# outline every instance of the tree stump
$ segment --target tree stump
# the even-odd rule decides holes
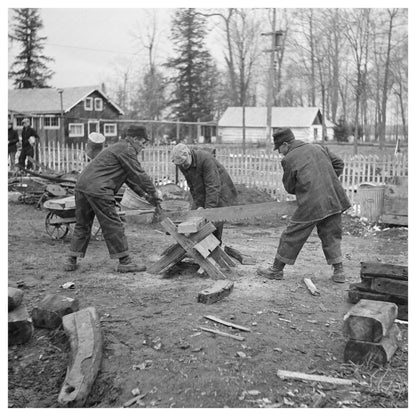
[[[62,317],[79,310],[79,304],[78,300],[65,296],[57,294],[48,294],[39,304],[39,305],[32,310],[32,319],[35,327],[53,329],[59,327],[62,323]]]
[[[22,303],[23,295],[23,291],[20,289],[12,287],[8,287],[8,310],[9,312],[16,308]]]
[[[27,343],[25,342],[29,341],[33,333],[33,325],[32,320],[25,306],[21,305],[16,308],[8,313],[8,346],[13,345]]]

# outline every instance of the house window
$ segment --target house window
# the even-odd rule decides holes
[[[95,98],[94,101],[94,106],[96,111],[102,111],[103,109],[103,100],[100,98]]]
[[[109,124],[104,124],[104,136],[109,137],[118,135],[117,134],[117,124],[115,123],[107,123]]]
[[[60,125],[60,121],[59,117],[55,116],[44,116],[44,128],[47,129],[59,129]]]
[[[23,116],[16,116],[15,118],[16,128],[18,128],[22,129],[23,127],[23,119],[28,118],[29,117]],[[33,119],[29,118],[30,122],[30,125],[32,125],[32,120]]]
[[[84,124],[82,123],[69,123],[68,127],[69,129],[69,137],[83,137],[84,135]]]
[[[84,102],[84,109],[87,111],[92,111],[93,109],[93,98],[91,97],[87,97]]]

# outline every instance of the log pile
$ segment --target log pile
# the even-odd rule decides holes
[[[344,335],[348,340],[344,352],[344,361],[359,364],[375,364],[384,365],[390,361],[398,346],[401,336],[399,328],[394,322],[397,316],[398,309],[396,303],[361,299],[358,303],[351,308],[344,318],[344,325],[343,329]]]
[[[398,309],[398,319],[408,321],[408,267],[406,266],[381,263],[376,263],[362,262],[360,276],[362,282],[350,284],[348,292],[348,298],[351,303],[356,303],[363,299],[378,301],[391,302],[397,305]]]

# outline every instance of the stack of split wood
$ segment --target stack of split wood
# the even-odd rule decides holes
[[[357,303],[359,300],[364,299],[379,301],[391,302],[396,304],[398,308],[398,319],[403,320],[408,320],[408,266],[380,263],[374,263],[362,262],[360,276],[362,282],[350,284],[348,293],[348,297],[351,303]]]
[[[344,352],[344,358],[345,362],[352,362],[358,364],[376,364],[383,365],[390,361],[398,346],[401,336],[399,328],[394,322],[397,316],[397,305],[391,302],[375,301],[363,299],[354,305],[344,317],[344,325],[343,329],[344,335],[348,340]]]

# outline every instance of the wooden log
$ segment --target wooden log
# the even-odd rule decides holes
[[[400,330],[396,324],[393,324],[386,335],[378,342],[375,343],[349,339],[345,347],[344,354],[344,362],[352,362],[356,364],[369,363],[384,365],[389,362],[397,349],[400,338]]]
[[[215,282],[215,283],[212,287],[202,290],[198,295],[198,302],[207,304],[211,304],[216,302],[222,299],[230,294],[235,284],[231,281],[225,280],[220,280]]]
[[[237,335],[229,334],[218,330],[202,327],[198,327],[202,330],[206,332],[209,332],[218,335],[231,338],[240,341],[244,341],[245,339],[246,338]]]
[[[359,292],[366,294],[372,297],[363,297],[372,300],[378,300],[396,303],[398,305],[408,305],[408,297],[398,296],[384,293],[380,293],[374,290],[367,286],[367,284],[362,282],[357,282],[359,283],[354,283],[350,284],[348,291],[349,293],[352,292],[354,293]],[[351,303],[357,303],[360,298],[358,298],[357,301]]]
[[[298,372],[282,370],[278,370],[276,375],[280,378],[285,379],[292,379],[304,381],[309,381],[323,383],[328,383],[332,384],[341,385],[351,386],[355,383],[359,383],[354,380],[350,379],[344,379],[325,376],[313,374],[309,374]]]
[[[103,344],[99,318],[95,308],[89,307],[63,317],[63,327],[69,339],[71,350],[71,354],[66,376],[58,397],[58,402],[62,405],[70,407],[83,407],[86,401],[100,368],[103,352]]]
[[[32,319],[35,327],[52,329],[57,328],[62,324],[62,317],[75,312],[79,310],[79,301],[69,297],[57,294],[47,294],[41,301],[32,311]]]
[[[212,233],[198,243],[194,245],[194,249],[195,249],[205,258],[207,258],[213,252],[215,248],[219,246],[220,242]]]
[[[360,274],[362,279],[363,276],[374,277],[384,277],[392,279],[404,280],[408,281],[408,266],[399,265],[383,263],[361,262],[361,269]]]
[[[408,281],[402,281],[393,279],[383,278],[377,278],[372,281],[371,285],[371,289],[379,293],[389,294],[391,295],[403,297],[408,297]]]
[[[23,291],[20,289],[12,287],[8,287],[8,310],[9,312],[18,307],[22,303],[23,295]]]
[[[374,301],[372,300],[362,299],[350,309],[344,317],[344,323],[343,328],[344,336],[350,339],[371,342],[378,342],[385,336],[397,317],[398,309],[396,304],[390,302]]]
[[[256,259],[252,257],[242,253],[238,250],[230,246],[225,246],[224,249],[225,253],[230,256],[234,258],[244,265],[252,265],[256,264]]]
[[[185,221],[178,224],[177,228],[177,232],[180,234],[190,234],[198,232],[206,222],[205,218],[203,217],[199,217],[195,216],[190,218]]]
[[[233,328],[238,329],[245,332],[251,332],[251,329],[246,327],[242,326],[229,322],[223,320],[214,316],[210,315],[207,315],[203,317],[207,319],[208,319],[226,326]]]
[[[25,306],[21,304],[19,306],[8,313],[8,346],[13,345],[27,343],[25,342],[29,341],[33,333],[33,325],[32,320]]]

